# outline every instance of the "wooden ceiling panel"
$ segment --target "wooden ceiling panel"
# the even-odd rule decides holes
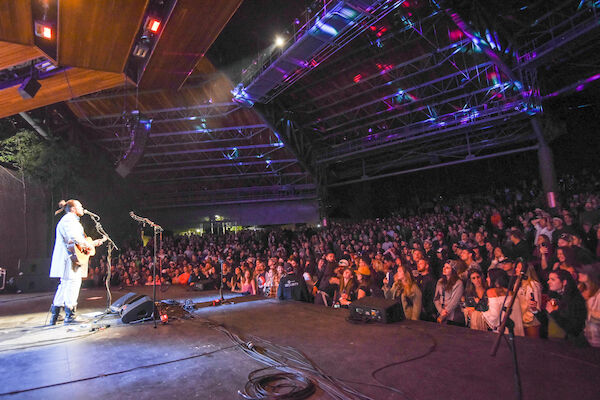
[[[0,0],[0,40],[27,45],[33,45],[33,32],[32,21],[31,0]]]
[[[62,0],[59,6],[59,39],[58,60],[61,65],[66,65],[112,72],[123,72],[134,39],[141,23],[149,0],[98,0],[90,1]]]
[[[0,70],[4,69],[44,56],[36,47],[13,43],[5,42],[0,42]]]
[[[19,94],[17,90],[18,86],[11,87],[0,91],[0,118],[2,118],[33,109],[67,100],[101,90],[112,88],[123,84],[125,78],[123,73],[117,73],[89,70],[78,68],[73,68],[39,81],[42,85],[36,95],[33,99],[23,99]]]
[[[162,88],[179,89],[210,47],[243,0],[220,0],[217,7],[214,0],[179,0],[176,5],[147,66],[140,84],[142,88],[151,89]]]

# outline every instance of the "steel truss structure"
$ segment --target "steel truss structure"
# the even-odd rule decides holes
[[[600,67],[581,76],[567,73],[555,82],[544,80],[544,69],[557,68],[578,57],[600,54],[597,36],[600,25],[598,2],[586,0],[579,2],[549,1],[502,3],[497,10],[486,0],[328,0],[322,10],[312,10],[283,51],[274,52],[250,65],[237,88],[219,74],[191,77],[180,93],[157,91],[138,92],[130,86],[73,100],[69,103],[83,125],[94,131],[94,139],[118,161],[132,144],[132,125],[146,127],[148,138],[144,155],[131,174],[147,208],[160,208],[326,198],[327,188],[538,149],[538,138],[531,127],[531,117],[543,113],[544,99],[583,87],[600,78]],[[304,48],[301,59],[291,59],[292,52],[317,34],[320,45]],[[337,26],[343,16],[349,24]],[[360,14],[341,10],[348,6]],[[115,103],[127,105],[116,109]]]
[[[303,78],[285,92],[277,93],[276,104],[257,105],[281,133],[286,126],[291,128],[284,141],[315,176],[318,184],[331,187],[481,159],[537,149],[537,140],[530,123],[531,116],[544,112],[537,67],[560,62],[555,55],[567,53],[573,58],[583,49],[598,48],[597,34],[600,20],[595,2],[541,2],[528,8],[521,5],[507,12],[517,14],[519,26],[514,37],[501,38],[493,26],[482,25],[475,15],[487,14],[487,2],[468,2],[474,15],[458,15],[453,8],[454,1],[406,1],[396,10],[327,61],[305,71]],[[595,80],[596,75],[577,83]]]

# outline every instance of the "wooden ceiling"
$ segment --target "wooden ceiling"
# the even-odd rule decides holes
[[[92,1],[61,1],[59,15],[59,39],[58,60],[59,64],[117,73],[123,72],[127,61],[134,38],[142,21],[149,0],[96,0]]]
[[[78,68],[71,68],[40,81],[42,85],[35,97],[31,99],[24,99],[18,94],[18,86],[10,87],[0,91],[0,117],[4,117],[16,114],[20,112],[37,108],[98,91],[122,85],[124,81],[124,74],[90,70]]]
[[[179,0],[163,32],[156,48],[142,78],[140,87],[145,89],[158,88],[179,89],[198,63],[204,56],[221,31],[238,8],[243,0],[219,0],[217,7],[214,0]]]
[[[0,41],[4,41],[9,42],[27,45],[33,45],[32,13],[31,4],[31,0],[0,0]]]
[[[97,0],[91,1],[59,0],[57,65],[68,68],[68,73],[61,72],[48,78],[37,79],[43,86],[33,99],[24,100],[18,93],[16,80],[13,86],[0,91],[0,118],[120,85],[125,82],[125,66],[151,0]],[[217,6],[215,0],[178,0],[169,20],[163,22],[163,31],[142,78],[142,86],[147,89],[164,88],[179,89],[194,69],[243,0],[220,0]],[[43,52],[34,45],[34,30],[32,18],[32,0],[0,0],[0,70],[23,64],[44,56]]]

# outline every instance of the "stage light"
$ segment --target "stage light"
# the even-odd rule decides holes
[[[277,36],[275,40],[275,45],[278,47],[283,47],[285,43],[285,41],[283,37]]]
[[[154,33],[157,33],[160,27],[161,23],[159,20],[155,19],[150,19],[150,20],[147,26],[150,31]]]
[[[53,30],[51,25],[46,23],[35,21],[34,26],[35,35],[44,39],[48,40],[52,40],[54,35],[53,34]]]

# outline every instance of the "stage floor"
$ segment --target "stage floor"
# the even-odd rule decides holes
[[[222,325],[248,341],[261,339],[300,350],[324,371],[374,399],[515,399],[512,357],[504,341],[496,357],[489,357],[489,350],[495,338],[493,334],[417,321],[405,321],[388,325],[376,324],[355,325],[345,321],[349,311],[293,302],[284,302],[258,297],[237,297],[226,293],[226,304],[215,307],[207,305],[219,295],[215,292],[189,292],[177,286],[159,293],[158,299],[192,300],[197,307],[193,319],[172,318],[167,325],[159,324],[156,330],[152,321],[127,326],[108,316],[95,324],[44,327],[53,293],[0,295],[0,397],[14,399],[108,399],[240,399],[237,391],[243,389],[249,373],[265,366],[247,355],[224,334],[212,327],[207,321]],[[567,343],[517,338],[518,358],[522,378],[524,399],[599,399],[598,378],[600,371],[600,350],[590,348],[577,348]],[[106,305],[105,290],[88,289],[81,292],[78,316],[85,318],[104,310]],[[330,395],[318,389],[311,399],[330,399]],[[399,389],[402,394],[379,387],[382,383]],[[128,292],[113,290],[113,301]],[[138,293],[151,294],[151,288],[141,288]]]

